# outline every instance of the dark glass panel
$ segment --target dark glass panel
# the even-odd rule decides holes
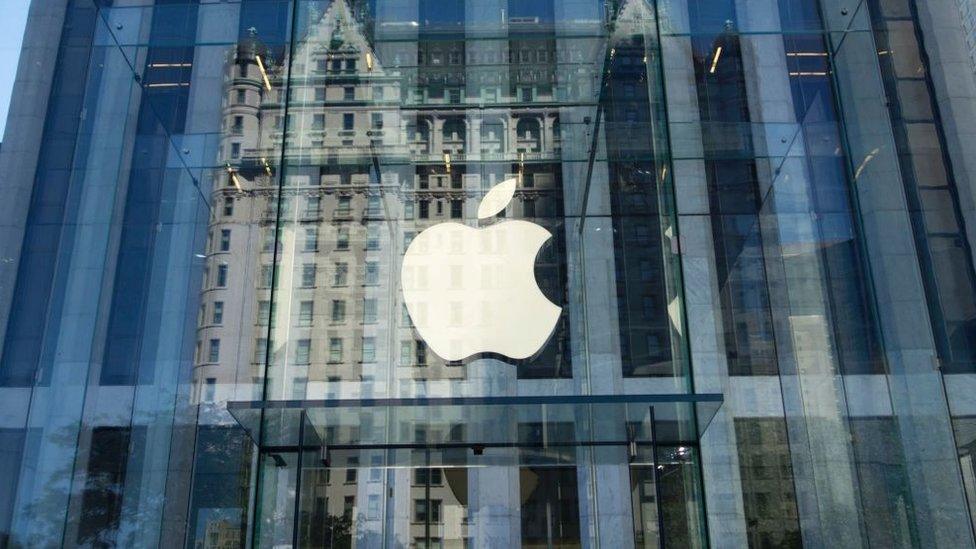
[[[126,476],[139,477],[139,459],[130,461],[130,456],[139,456],[144,450],[146,432],[144,428],[112,427],[97,427],[91,430],[91,442],[82,500],[81,515],[78,524],[77,543],[98,547],[108,547],[127,542],[117,538],[122,511],[124,493],[138,497],[138,492],[126,491]]]
[[[745,517],[745,524],[750,547],[788,547],[797,548],[802,547],[789,444],[785,419],[775,418],[736,418],[735,423],[735,436]]]
[[[0,386],[31,386],[35,381],[36,371],[41,363],[45,338],[56,340],[59,299],[54,283],[64,223],[70,223],[78,213],[64,210],[72,174],[77,133],[81,125],[81,112],[85,105],[85,88],[80,83],[86,82],[92,38],[97,16],[95,7],[87,2],[72,2],[66,13],[48,111],[44,120],[44,134],[17,275],[0,364]]]
[[[528,493],[523,498],[521,510],[521,536],[522,548],[573,548],[581,546],[579,520],[577,472],[575,467],[529,467],[520,469],[520,489]]]
[[[194,459],[192,491],[187,529],[188,546],[195,547],[199,545],[207,546],[215,540],[221,540],[220,548],[243,545],[247,530],[249,486],[251,482],[251,441],[242,430],[234,427],[200,426],[198,429]]]

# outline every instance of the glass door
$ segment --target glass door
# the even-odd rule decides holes
[[[315,549],[405,547],[413,549],[474,547],[477,541],[508,536],[517,546],[536,549],[570,549],[593,543],[603,513],[614,512],[611,508],[593,508],[582,496],[593,489],[593,482],[618,474],[630,487],[630,502],[619,510],[632,514],[633,534],[619,532],[621,543],[630,534],[637,548],[707,547],[696,446],[642,445],[600,447],[596,453],[583,446],[541,451],[537,448],[430,448],[347,448],[328,450],[306,446],[299,464],[298,452],[271,454],[264,461],[269,470],[265,476],[264,499],[268,507],[263,522],[275,528],[262,528],[257,546],[299,547]],[[588,462],[588,456],[609,451],[628,455],[631,463],[620,466]]]
[[[300,481],[297,527],[299,548],[330,549],[360,547],[408,547],[414,549],[469,547],[468,480],[469,467],[431,464],[432,450],[418,450],[372,449],[365,448],[307,452],[300,475]],[[406,464],[394,465],[397,457],[410,459]]]
[[[261,452],[253,547],[365,548],[500,547],[558,548],[636,546],[706,547],[694,411],[712,412],[718,401],[698,396],[700,401],[636,395],[623,402],[619,397],[579,397],[574,400],[535,397],[481,401],[362,401],[356,406],[328,406],[315,402],[297,408],[293,402],[234,407],[235,416],[244,427],[258,430]]]

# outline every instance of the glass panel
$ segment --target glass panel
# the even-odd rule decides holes
[[[577,497],[577,477],[575,469],[571,467],[530,467],[520,469],[519,488],[522,499],[522,514],[521,535],[522,547],[537,548],[569,548],[580,547],[579,512]]]
[[[9,464],[0,475],[0,545],[393,546],[617,545],[630,541],[629,468],[655,464],[651,443],[696,445],[723,398],[693,392],[668,132],[656,5],[636,2],[567,4],[558,2],[247,0],[76,1],[35,5],[39,31],[21,72],[54,84],[33,94],[44,113],[37,166],[9,198],[23,215],[3,226],[4,302],[11,306],[0,327],[0,430]],[[489,210],[502,182],[513,182],[514,191]],[[703,505],[690,489],[681,493],[691,508]],[[671,521],[699,521],[691,509]]]
[[[662,529],[662,541],[665,546],[690,547],[701,548],[708,546],[708,536],[704,523],[703,508],[700,504],[702,496],[701,479],[698,470],[699,465],[698,449],[690,446],[669,447],[665,446],[656,446],[657,487]]]
[[[284,124],[294,140],[286,151],[279,198],[268,204],[277,213],[276,252],[264,258],[260,287],[275,286],[269,300],[256,291],[259,309],[275,313],[268,330],[270,398],[356,397],[360,395],[416,396],[423,380],[444,380],[456,396],[484,393],[472,371],[499,360],[494,377],[561,379],[589,369],[587,355],[569,343],[575,314],[582,329],[606,315],[613,319],[619,364],[613,377],[668,377],[676,390],[686,390],[679,280],[666,165],[666,140],[651,120],[664,115],[653,99],[662,93],[658,79],[649,77],[658,66],[652,13],[623,11],[615,15],[622,23],[614,35],[590,39],[588,23],[542,6],[515,8],[511,17],[521,34],[452,34],[452,25],[490,29],[494,21],[458,3],[429,19],[377,6],[375,10],[309,0],[298,7],[295,45],[281,65],[290,88]],[[542,227],[533,273],[541,291],[531,306],[550,310],[550,320],[512,331],[502,304],[516,302],[523,282],[509,279],[506,255],[525,253],[506,245],[490,261],[483,247],[501,246],[501,237]],[[580,302],[571,287],[599,296],[604,289],[569,269],[574,257],[613,264],[621,300]],[[514,178],[515,196],[493,219],[477,219],[478,205],[490,188]],[[483,341],[465,349],[440,339],[439,333],[469,334],[474,330],[498,334],[496,342]],[[614,91],[593,89],[588,79],[609,61]],[[445,260],[457,263],[431,272],[413,265]],[[527,351],[508,351],[509,339],[525,337]],[[610,214],[617,220],[607,230],[609,250],[598,233]],[[403,297],[446,286],[415,304]],[[255,184],[242,171],[236,175],[245,187]],[[511,65],[505,74],[491,68],[504,61]],[[261,211],[260,196],[246,211]],[[562,147],[567,135],[575,140],[573,148]],[[434,9],[421,1],[418,14]]]
[[[740,418],[735,420],[735,430],[744,507],[747,519],[748,537],[752,546],[802,547],[796,502],[792,468],[785,422],[780,418]]]
[[[919,265],[925,285],[936,345],[945,371],[951,373],[972,372],[976,361],[976,281],[972,251],[965,234],[956,176],[950,163],[940,114],[920,44],[921,37],[913,10],[900,1],[876,0],[869,3],[878,49],[887,53],[877,56],[885,92],[891,99],[888,103],[896,149],[900,157],[900,171],[912,224],[914,240],[919,250]]]
[[[526,397],[471,399],[417,399],[358,401],[300,401],[256,403],[231,403],[229,409],[237,420],[261,447],[297,448],[302,423],[307,420],[310,434],[331,449],[346,447],[415,447],[502,448],[534,444],[533,435],[523,426],[540,425],[546,435],[546,447],[616,444],[625,445],[629,442],[694,442],[722,403],[718,394],[601,397]]]

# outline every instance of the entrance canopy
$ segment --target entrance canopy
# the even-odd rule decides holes
[[[722,394],[654,394],[650,395],[603,395],[309,400],[230,402],[227,408],[262,451],[275,452],[322,449],[332,452],[372,450],[403,450],[395,453],[413,462],[418,452],[434,453],[446,460],[451,452],[472,456],[511,455],[511,449],[562,453],[580,447],[628,447],[635,453],[637,447],[649,445],[694,445],[722,404]]]

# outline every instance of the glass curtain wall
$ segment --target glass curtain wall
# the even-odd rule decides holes
[[[559,396],[627,393],[688,393],[690,389],[666,139],[654,7],[638,2],[584,6],[539,2],[372,3],[305,1],[295,4],[293,38],[287,51],[237,58],[238,70],[256,70],[265,78],[255,110],[238,116],[259,128],[253,141],[224,148],[223,186],[243,215],[255,217],[251,258],[253,339],[238,343],[257,363],[267,360],[263,399],[305,401],[398,398]],[[396,452],[336,448],[323,457],[301,452],[260,457],[255,538],[260,543],[286,543],[295,536],[314,547],[333,543],[434,545],[511,543],[532,546],[566,546],[640,538],[651,544],[670,534],[693,545],[704,543],[697,458],[693,438],[688,445],[662,449],[644,462],[672,468],[669,503],[656,503],[654,482],[636,482],[623,446],[611,449],[613,460],[583,448],[538,461],[514,451],[487,450],[514,465],[471,467],[438,453],[404,469]],[[519,237],[504,224],[530,223],[548,232],[531,270],[543,296],[560,309],[528,357],[515,360],[491,345],[458,356],[433,348],[431,324],[505,334],[504,315],[514,281],[499,261]],[[467,440],[482,411],[457,407],[453,415],[419,427],[405,438],[420,442],[433,438]],[[356,439],[358,431],[403,430],[396,418],[371,414],[369,426],[326,426],[326,437]],[[490,218],[478,213],[487,190],[513,180],[514,197]],[[627,494],[633,485],[655,507],[675,508],[675,514],[635,520]],[[447,234],[435,240],[421,234],[448,223],[495,235],[476,241]],[[518,423],[517,440],[543,444],[556,424]],[[445,270],[440,274],[403,259],[410,254]],[[295,509],[280,510],[295,487],[302,494]],[[427,296],[415,304],[405,300],[408,290]],[[252,37],[254,52],[266,50],[258,32]],[[478,301],[462,302],[463,291],[478,295]],[[430,469],[431,460],[456,466]]]
[[[956,123],[941,120],[941,110],[950,108],[951,100],[933,106],[937,79],[948,66],[935,54],[940,37],[923,23],[945,15],[939,6],[916,2],[863,2],[854,10],[843,11],[831,3],[824,4],[823,17],[834,27],[848,32],[829,37],[846,139],[851,152],[851,167],[864,230],[887,364],[884,393],[862,387],[850,394],[863,402],[875,399],[891,412],[857,420],[854,432],[866,498],[888,493],[889,509],[883,522],[891,530],[867,529],[868,540],[902,544],[972,545],[973,538],[958,460],[948,458],[953,449],[966,443],[965,435],[954,441],[947,396],[967,369],[966,337],[965,311],[973,308],[971,295],[972,263],[964,260],[969,245],[953,225],[966,226],[958,208],[957,185],[972,185],[954,174],[964,174],[963,159],[949,154],[946,137]],[[885,460],[878,459],[877,447],[882,444],[892,448]],[[898,483],[890,480],[894,470],[901,470]],[[883,104],[867,99],[872,95],[886,98]],[[943,300],[952,294],[952,305]],[[907,100],[910,90],[918,95]]]
[[[974,279],[967,227],[968,156],[960,152],[950,66],[929,55],[946,19],[940,3],[905,0],[604,0],[589,2],[490,0],[69,0],[45,3],[27,41],[22,80],[50,83],[19,116],[43,119],[33,172],[10,170],[9,223],[0,227],[0,449],[0,546],[372,547],[971,546],[975,483],[972,387]]]
[[[965,259],[965,241],[943,220],[959,220],[951,183],[940,181],[938,168],[916,185],[939,203],[916,211],[904,201],[900,171],[916,174],[910,142],[893,124],[929,132],[928,145],[940,143],[934,109],[920,119],[899,117],[918,103],[897,95],[925,89],[924,55],[917,54],[904,23],[923,9],[913,2],[886,4],[798,1],[741,2],[671,1],[662,3],[661,40],[670,56],[664,71],[678,185],[678,217],[691,244],[685,247],[686,278],[703,282],[688,307],[692,326],[705,326],[691,342],[697,387],[723,389],[733,405],[718,414],[703,442],[711,525],[727,520],[720,532],[741,544],[895,546],[972,544],[958,466],[951,459],[953,443],[943,378],[934,364],[965,363],[965,348],[946,334],[963,333],[970,265]],[[917,162],[942,165],[947,159],[931,147],[915,147]],[[918,264],[929,271],[930,291],[919,285]],[[949,232],[912,228],[912,220],[939,225]],[[920,463],[924,456],[942,455],[937,471]],[[874,43],[898,30],[890,48]],[[931,297],[934,293],[954,301],[948,308]],[[916,250],[912,237],[937,251]],[[937,308],[933,329],[928,328],[930,306]],[[720,452],[712,447],[737,447],[733,456]],[[728,516],[738,516],[742,526],[729,526]]]
[[[74,1],[35,4],[25,52],[37,52],[39,65],[22,65],[21,70],[53,74],[38,162],[28,202],[10,207],[27,212],[23,230],[4,226],[4,246],[24,244],[17,258],[10,311],[4,315],[4,339],[0,372],[7,460],[2,495],[3,546],[198,546],[206,538],[227,546],[245,542],[251,446],[226,412],[210,404],[242,392],[253,395],[250,379],[240,384],[204,371],[199,387],[190,383],[196,366],[234,360],[228,334],[235,333],[242,296],[206,300],[242,283],[243,271],[232,263],[247,255],[230,249],[245,236],[235,230],[208,232],[213,221],[233,209],[214,186],[223,137],[239,129],[222,127],[222,110],[233,104],[225,71],[250,27],[267,24],[266,43],[283,48],[291,2],[203,3],[192,1]],[[44,59],[50,40],[58,47]]]

